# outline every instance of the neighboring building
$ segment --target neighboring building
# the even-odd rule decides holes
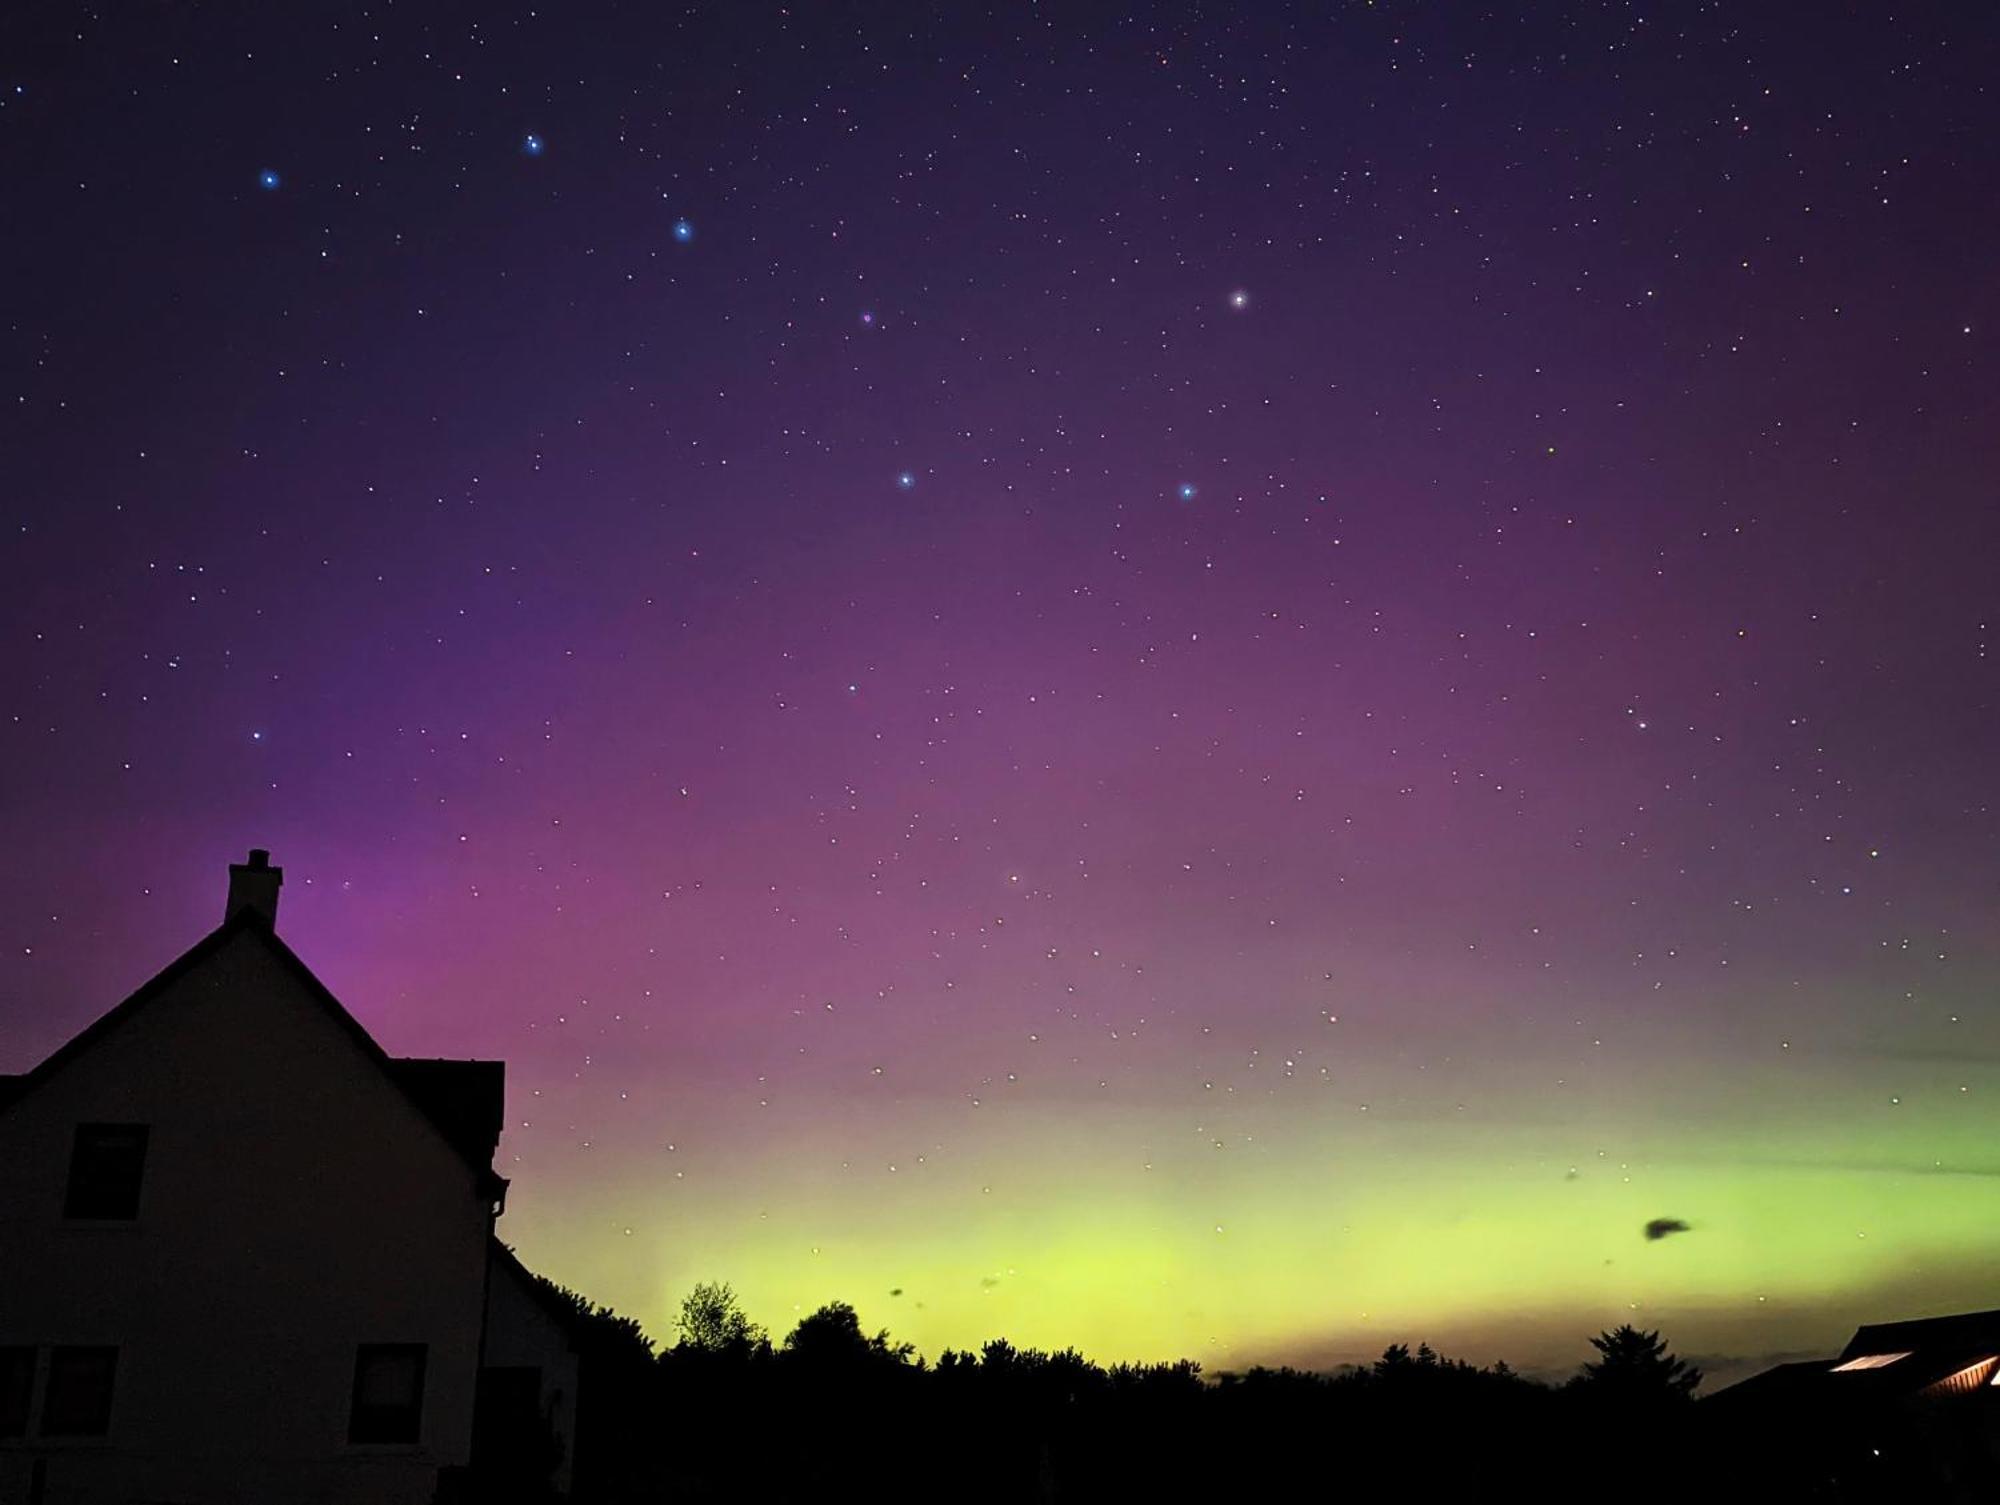
[[[2000,1497],[2000,1310],[1863,1326],[1835,1358],[1783,1364],[1715,1393],[1700,1404],[1701,1415],[1714,1435],[1766,1498],[1895,1501],[1984,1501]]]
[[[559,1309],[493,1235],[508,1183],[491,1168],[503,1114],[504,1063],[390,1058],[274,932],[281,871],[259,850],[232,868],[224,924],[26,1075],[0,1078],[0,1500],[165,1505],[420,1504],[466,1496],[476,1475],[520,1481],[531,1468],[566,1490],[578,1368]]]

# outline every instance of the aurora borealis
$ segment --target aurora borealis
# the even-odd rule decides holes
[[[288,872],[280,932],[390,1051],[508,1061],[507,1237],[532,1265],[666,1333],[683,1291],[722,1278],[775,1330],[834,1297],[931,1353],[996,1336],[1100,1357],[1332,1363],[1423,1338],[1473,1359],[1567,1366],[1597,1327],[1636,1316],[1711,1367],[1837,1345],[1855,1323],[2000,1304],[1994,656],[1997,20],[1965,8],[1535,6],[1526,18],[1459,4],[548,7],[447,4],[35,11],[0,19],[0,477],[0,1071],[26,1070],[220,919],[224,864],[259,844]]]

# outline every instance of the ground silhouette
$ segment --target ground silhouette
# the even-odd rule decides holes
[[[1373,1364],[1324,1373],[1280,1367],[1207,1375],[1195,1361],[1103,1366],[1070,1349],[1048,1352],[994,1339],[976,1351],[947,1351],[930,1363],[885,1331],[868,1332],[852,1305],[835,1301],[804,1317],[779,1343],[746,1315],[727,1284],[701,1284],[684,1300],[672,1343],[657,1350],[635,1322],[556,1287],[578,1324],[582,1354],[574,1500],[580,1505],[673,1501],[944,1500],[978,1502],[1331,1498],[1356,1494],[1412,1501],[1453,1497],[1644,1501],[1733,1498],[1744,1471],[1706,1450],[1691,1395],[1700,1378],[1657,1334],[1623,1326],[1592,1339],[1598,1356],[1562,1385],[1527,1379],[1503,1363],[1484,1367],[1440,1355],[1428,1345],[1391,1344]]]

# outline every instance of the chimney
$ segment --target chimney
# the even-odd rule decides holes
[[[270,865],[270,852],[264,849],[251,849],[246,863],[230,864],[228,894],[225,921],[232,919],[243,909],[250,909],[262,916],[266,923],[275,926],[279,892],[283,879],[283,869]]]

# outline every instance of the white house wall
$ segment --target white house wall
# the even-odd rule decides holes
[[[554,1482],[563,1493],[570,1489],[578,1376],[578,1361],[568,1332],[526,1287],[523,1275],[511,1260],[495,1255],[488,1293],[485,1363],[490,1366],[531,1366],[541,1369],[543,1408],[552,1416],[557,1434],[564,1444],[564,1456]]]

